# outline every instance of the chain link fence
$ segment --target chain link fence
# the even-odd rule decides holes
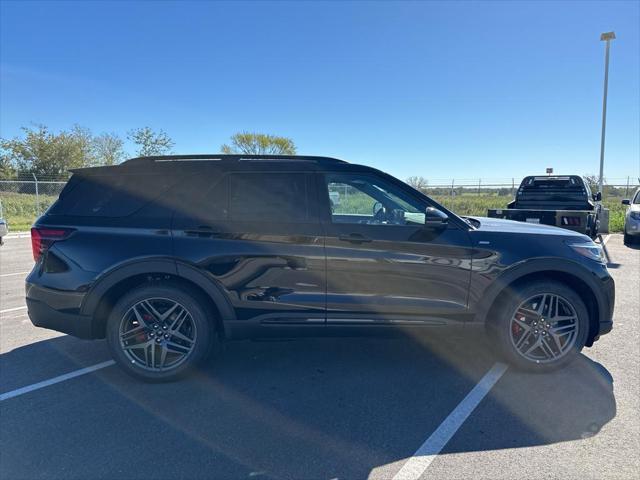
[[[419,189],[452,210],[461,215],[486,215],[488,208],[504,208],[513,197],[521,179],[512,178],[492,179],[424,179]],[[17,180],[0,180],[0,217],[6,219],[12,232],[28,230],[35,220],[55,201],[67,182],[56,178],[34,177],[30,179],[23,177]],[[610,179],[603,189],[603,205],[610,210],[610,231],[621,231],[623,225],[625,208],[621,204],[621,199],[631,197],[640,182],[638,178],[627,177]]]
[[[54,180],[43,180],[36,177],[32,180],[0,180],[0,217],[6,219],[12,232],[28,230],[34,222],[56,199],[66,184],[66,181]]]
[[[419,188],[431,194],[455,196],[463,194],[513,196],[520,183],[521,178],[492,178],[450,179],[421,179],[425,181]],[[604,186],[603,197],[622,197],[626,198],[634,192],[640,182],[640,178],[634,178],[630,176],[621,178],[609,178]],[[594,193],[598,190],[597,185],[592,185],[592,190]]]

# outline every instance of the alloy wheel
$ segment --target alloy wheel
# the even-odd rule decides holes
[[[510,336],[512,344],[520,355],[526,359],[538,363],[548,363],[557,361],[571,351],[576,342],[579,325],[576,310],[568,300],[556,294],[544,293],[535,295],[523,301],[512,316],[510,324]]]
[[[120,346],[128,359],[139,367],[146,370],[160,372],[175,368],[184,363],[193,351],[196,344],[197,334],[196,325],[190,312],[182,304],[167,298],[149,298],[138,302],[127,310],[120,323],[119,334]]]

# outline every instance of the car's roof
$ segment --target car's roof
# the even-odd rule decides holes
[[[194,171],[199,171],[203,168],[225,171],[270,170],[280,171],[285,170],[294,171],[315,171],[374,170],[369,167],[352,164],[336,158],[317,156],[289,155],[239,155],[217,154],[196,154],[194,155],[175,155],[140,157],[130,159],[116,166],[83,168],[74,170],[71,172],[87,175],[113,174],[131,172],[163,172],[177,170],[181,172]]]
[[[127,160],[122,164],[130,164],[168,162],[210,161],[230,163],[245,161],[300,161],[320,163],[324,164],[331,163],[347,163],[342,160],[330,157],[318,156],[292,155],[280,155],[232,154],[194,154],[190,155],[174,155],[154,156],[138,157]]]

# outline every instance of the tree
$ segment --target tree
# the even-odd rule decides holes
[[[589,186],[592,192],[594,192],[594,193],[599,191],[599,175],[591,174],[586,174],[582,177]],[[606,179],[603,179],[603,185],[606,184]]]
[[[284,155],[296,155],[296,147],[294,143],[290,138],[266,134],[256,133],[242,132],[236,134],[231,137],[231,145],[224,144],[220,147],[223,153],[232,154],[244,154],[265,155],[269,154]]]
[[[93,138],[91,145],[93,156],[93,163],[96,165],[115,165],[120,163],[127,157],[123,147],[124,143],[122,139],[115,133],[104,133]]]
[[[32,173],[42,177],[46,176],[59,178],[67,176],[70,169],[79,168],[91,163],[92,159],[91,144],[91,135],[89,131],[78,126],[74,126],[70,131],[61,131],[56,135],[43,125],[38,125],[34,127],[23,127],[24,138],[16,137],[10,140],[0,139],[0,154],[3,166],[9,165],[15,170],[26,173]]]
[[[3,153],[0,157],[0,178],[7,179],[15,177],[16,172],[14,167],[8,156],[7,157]]]
[[[417,190],[421,191],[425,191],[428,187],[428,180],[421,176],[412,176],[408,178],[407,177],[406,183],[408,184]]]
[[[128,132],[127,137],[131,141],[138,146],[137,153],[138,156],[151,156],[162,155],[170,153],[174,143],[170,137],[165,132],[161,130],[156,133],[149,127],[144,127],[142,128],[134,129]]]

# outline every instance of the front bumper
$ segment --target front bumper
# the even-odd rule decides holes
[[[640,236],[640,220],[637,220],[627,215],[625,219],[625,226],[624,230],[627,235],[636,236]]]
[[[602,280],[602,289],[596,293],[596,299],[598,302],[599,309],[598,316],[599,317],[598,328],[593,337],[587,344],[589,347],[603,335],[610,332],[613,326],[613,317],[615,301],[615,284],[613,278],[609,277]]]
[[[92,317],[79,314],[83,296],[74,293],[62,292],[26,282],[26,304],[29,317],[34,326],[54,330],[84,339],[94,338],[93,331],[93,321]]]

